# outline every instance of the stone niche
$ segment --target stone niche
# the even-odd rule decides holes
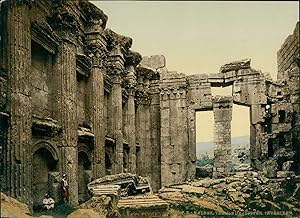
[[[56,84],[53,80],[53,58],[52,54],[47,51],[41,46],[33,41],[32,40],[31,49],[31,68],[32,74],[31,72],[32,78],[31,82],[32,98],[32,109],[34,114],[43,117],[52,117],[53,93],[52,91]]]

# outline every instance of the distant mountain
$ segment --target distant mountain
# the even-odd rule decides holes
[[[213,150],[214,146],[213,141],[209,141],[207,142],[198,142],[196,145],[197,157],[198,157],[202,154],[203,154],[207,153],[209,157],[213,157]],[[240,136],[238,137],[233,137],[231,138],[231,142],[234,148],[236,145],[249,144],[250,142],[250,136]]]

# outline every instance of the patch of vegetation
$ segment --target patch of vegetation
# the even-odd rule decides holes
[[[196,166],[200,167],[203,166],[209,165],[213,165],[214,161],[214,159],[213,158],[209,158],[208,154],[206,153],[207,154],[202,154],[200,158],[196,160]]]

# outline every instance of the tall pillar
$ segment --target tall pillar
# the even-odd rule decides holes
[[[123,171],[123,143],[122,122],[122,99],[121,78],[121,72],[119,71],[115,71],[115,73],[112,77],[112,88],[111,92],[112,98],[112,111],[113,121],[112,119],[113,125],[112,123],[113,129],[113,134],[116,141],[116,162],[115,164],[116,168],[116,173],[122,173]]]
[[[161,156],[160,135],[160,127],[161,129],[160,120],[160,99],[159,80],[153,80],[155,81],[151,81],[150,87],[151,93],[151,103],[150,107],[151,125],[151,146],[152,150],[151,154],[151,168],[152,170],[151,175],[151,180],[152,184],[151,184],[153,191],[158,191],[161,187],[161,161],[160,163]]]
[[[77,178],[78,170],[78,158],[77,143],[78,137],[77,131],[78,127],[76,115],[76,104],[75,100],[76,88],[77,83],[76,80],[76,48],[74,44],[69,41],[63,40],[60,45],[57,57],[56,67],[58,88],[58,111],[57,111],[60,123],[63,129],[62,136],[62,143],[60,148],[61,156],[61,165],[62,173],[66,173],[69,181],[70,189],[70,202],[74,205],[78,204],[78,176]]]
[[[219,177],[228,176],[231,171],[231,131],[232,109],[232,103],[233,105],[232,97],[216,96],[213,100],[214,124],[214,156],[215,158],[213,172],[213,177],[215,178]]]
[[[136,78],[134,74],[135,71],[133,66],[132,65],[127,67],[127,69],[128,73],[126,77],[128,81],[128,88],[127,86],[128,94],[128,99],[125,105],[124,130],[125,137],[128,141],[129,145],[129,172],[135,174],[136,172],[136,151],[135,120],[135,92]]]
[[[103,60],[106,53],[106,46],[104,40],[99,36],[100,32],[96,35],[94,31],[89,34],[89,39],[92,43],[89,44],[87,52],[91,59],[92,63],[92,67],[90,76],[88,80],[89,105],[88,118],[92,125],[92,131],[94,134],[94,146],[92,162],[92,171],[94,179],[105,176],[105,144],[104,107],[104,74],[105,72]]]
[[[8,140],[6,154],[7,159],[6,161],[7,165],[6,169],[6,176],[7,194],[31,206],[31,180],[32,176],[31,167],[31,131],[32,121],[31,94],[30,90],[31,84],[31,47],[29,6],[21,1],[11,0],[6,2],[7,30],[7,56],[8,84],[8,99],[10,99],[8,105],[10,116],[8,134]]]
[[[112,128],[113,136],[116,140],[115,173],[123,173],[123,133],[122,129],[123,125],[122,106],[122,89],[121,84],[125,71],[125,57],[128,53],[129,49],[132,44],[132,39],[118,34],[114,32],[109,29],[106,29],[103,34],[110,49],[107,59],[108,70],[107,74],[111,77],[112,85],[111,94],[112,110]]]

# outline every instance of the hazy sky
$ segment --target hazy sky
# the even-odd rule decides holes
[[[292,33],[299,18],[299,3],[295,1],[278,1],[274,2],[252,1],[245,2],[237,1],[212,2],[196,1],[94,1],[94,3],[108,15],[107,27],[121,34],[133,38],[133,44],[132,49],[139,52],[144,56],[159,54],[166,56],[168,70],[174,70],[188,74],[217,73],[221,65],[228,62],[245,58],[252,58],[251,66],[264,72],[269,72],[274,79],[276,79],[277,69],[277,62],[276,53],[288,35]],[[249,108],[235,105],[233,111],[232,136],[249,135]],[[197,119],[197,141],[207,141],[212,140],[213,130],[213,117],[212,112],[198,112]],[[231,94],[231,86],[224,92],[219,90],[213,90],[213,94]]]

